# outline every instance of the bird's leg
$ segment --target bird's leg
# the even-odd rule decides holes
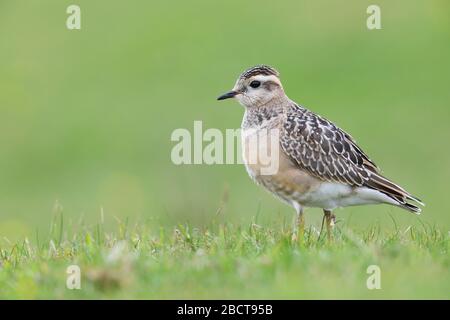
[[[300,241],[302,241],[304,236],[305,225],[305,221],[303,212],[303,208],[299,205],[294,203],[294,207],[296,211],[296,216],[294,230],[292,237],[292,242],[297,242],[300,238]]]
[[[324,216],[327,229],[327,236],[330,241],[332,238],[332,231],[335,225],[335,215],[329,210],[325,210],[324,208]]]

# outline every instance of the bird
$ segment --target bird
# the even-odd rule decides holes
[[[358,205],[387,204],[395,206],[419,215],[422,209],[416,205],[425,206],[422,201],[391,180],[382,175],[379,168],[357,144],[354,138],[332,122],[290,99],[285,93],[280,78],[280,73],[269,65],[257,65],[246,70],[239,76],[232,90],[219,96],[216,100],[236,99],[245,109],[241,127],[242,155],[247,172],[254,181],[284,202],[294,208],[296,212],[294,240],[299,238],[298,233],[303,234],[305,226],[304,208],[319,208],[323,210],[322,228],[325,220],[329,236],[335,224],[335,210],[339,208]],[[251,157],[253,152],[259,154],[265,152],[277,161],[277,170],[268,174],[264,172],[265,164],[257,157]],[[267,139],[264,143],[253,143]],[[252,139],[261,135],[262,139]]]

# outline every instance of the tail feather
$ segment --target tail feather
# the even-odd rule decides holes
[[[418,215],[420,215],[422,210],[418,207],[409,203],[403,203],[405,204],[400,204],[398,205],[399,207],[409,211]]]
[[[421,209],[414,205],[407,202],[408,200],[416,202],[424,207],[425,205],[421,200],[416,197],[412,195],[404,189],[391,181],[378,174],[375,173],[370,176],[370,179],[366,182],[366,186],[381,192],[388,196],[397,202],[397,206],[404,209],[417,214],[421,214]]]
[[[418,203],[422,206],[425,206],[425,203],[418,198],[409,194],[408,194],[407,198],[410,200],[414,201]]]

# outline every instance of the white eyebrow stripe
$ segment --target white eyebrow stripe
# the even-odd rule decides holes
[[[249,79],[249,83],[251,83],[251,81],[259,81],[263,83],[269,81],[275,82],[276,83],[281,86],[281,82],[280,82],[279,78],[273,75],[258,75],[254,76]]]

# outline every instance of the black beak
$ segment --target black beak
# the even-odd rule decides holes
[[[235,97],[235,96],[239,93],[235,91],[231,91],[229,92],[228,92],[218,97],[217,100],[223,100]]]

